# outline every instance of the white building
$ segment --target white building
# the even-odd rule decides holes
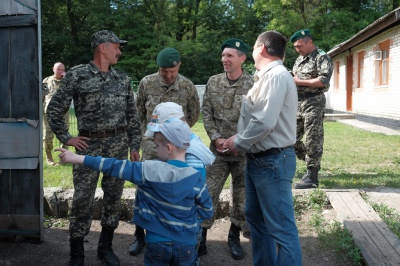
[[[400,129],[400,8],[389,13],[377,20],[348,40],[336,46],[328,52],[332,60],[334,68],[329,91],[326,93],[327,101],[326,107],[327,112],[340,113],[351,113],[355,115],[356,119],[382,125],[396,129]]]

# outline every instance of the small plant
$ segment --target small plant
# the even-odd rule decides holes
[[[370,203],[372,207],[379,215],[382,219],[388,226],[393,233],[400,237],[400,216],[396,211],[396,210],[387,206],[383,204],[378,204],[370,202]]]
[[[339,222],[336,221],[319,231],[318,238],[326,247],[329,247],[341,256],[343,261],[351,261],[355,265],[363,265],[363,259],[359,248],[355,245],[350,232]]]
[[[325,192],[319,188],[315,188],[317,189],[313,189],[308,195],[308,204],[310,208],[316,209],[320,210],[324,208],[328,203],[327,197]]]
[[[64,218],[55,218],[51,216],[49,216],[45,214],[43,218],[44,219],[43,224],[43,226],[45,229],[55,227],[64,227],[68,222],[68,220]]]

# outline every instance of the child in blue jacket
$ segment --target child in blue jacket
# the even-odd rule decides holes
[[[141,162],[131,162],[126,160],[78,155],[62,148],[58,148],[60,160],[65,163],[83,164],[94,169],[105,173],[111,176],[127,180],[137,185],[137,200],[135,200],[134,223],[146,229],[146,252],[144,258],[145,265],[195,265],[197,260],[196,243],[196,238],[199,228],[198,219],[210,219],[214,213],[211,199],[201,173],[186,164],[185,159],[185,154],[190,145],[190,138],[191,132],[187,123],[173,117],[163,123],[154,125],[150,128],[154,133],[154,140],[160,161],[152,160]]]

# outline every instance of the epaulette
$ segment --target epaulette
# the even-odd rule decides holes
[[[322,49],[318,49],[319,54],[321,55],[325,55],[326,54]]]
[[[69,71],[74,70],[80,68],[81,68],[87,65],[88,64],[80,64],[75,66],[69,69],[71,70]]]

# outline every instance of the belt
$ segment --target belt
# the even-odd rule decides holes
[[[86,130],[79,131],[79,136],[81,136],[93,138],[104,138],[113,137],[121,133],[123,133],[126,131],[126,127],[122,127],[111,130],[95,131],[84,131]]]
[[[286,146],[288,147],[280,148],[273,148],[263,151],[256,153],[246,153],[248,159],[255,159],[266,156],[276,154],[278,154],[285,150],[289,148],[291,148],[294,146]]]

